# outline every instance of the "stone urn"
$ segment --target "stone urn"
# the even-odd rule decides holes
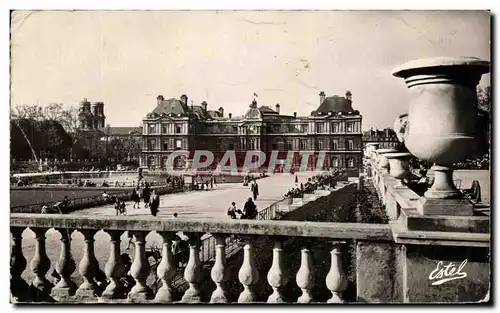
[[[397,152],[397,150],[390,148],[386,149],[378,149],[375,151],[377,156],[377,168],[381,170],[388,171],[390,165],[388,160],[385,156],[385,154],[389,153],[393,153]]]
[[[370,143],[367,143],[366,146],[366,157],[369,159],[373,158],[373,157],[375,150],[377,150],[379,146],[379,143],[375,143],[374,142]]]
[[[404,187],[403,182],[404,179],[409,177],[410,173],[409,160],[411,156],[411,153],[398,152],[394,153],[387,153],[383,156],[388,160],[390,169],[390,175],[398,180],[399,184],[394,187]]]
[[[395,69],[393,73],[394,76],[404,78],[411,96],[407,126],[404,141],[406,147],[412,154],[422,160],[434,163],[435,181],[431,188],[425,193],[425,197],[432,199],[455,198],[460,197],[460,193],[454,185],[452,177],[452,164],[464,160],[468,155],[476,139],[477,101],[477,95],[476,88],[482,75],[490,71],[490,62],[471,57],[459,58],[438,57],[436,58],[411,61]]]

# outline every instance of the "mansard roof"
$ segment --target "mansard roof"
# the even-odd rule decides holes
[[[311,115],[315,116],[320,115],[325,115],[331,112],[335,114],[339,113],[350,113],[348,112],[354,113],[354,109],[352,107],[352,101],[336,95],[331,97],[326,97],[324,101],[320,105],[316,111],[313,111]],[[323,114],[318,114],[320,112]]]

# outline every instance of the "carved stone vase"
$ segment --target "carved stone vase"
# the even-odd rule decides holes
[[[389,162],[390,171],[390,175],[398,180],[399,184],[394,187],[399,188],[404,186],[402,182],[405,178],[408,178],[410,174],[409,161],[411,154],[407,153],[395,152],[397,153],[387,153],[383,155]]]
[[[390,164],[389,163],[388,159],[385,156],[385,154],[389,153],[393,153],[398,152],[394,149],[390,148],[386,149],[378,149],[375,151],[377,156],[377,168],[379,169],[387,172],[389,169]]]
[[[452,177],[452,164],[463,160],[468,156],[470,148],[474,145],[477,114],[477,95],[476,88],[482,75],[490,71],[490,63],[476,58],[456,58],[441,57],[437,58],[411,61],[395,69],[393,73],[394,76],[404,78],[411,97],[408,116],[408,122],[409,126],[405,135],[405,145],[412,154],[422,160],[434,163],[435,180],[433,185],[425,194],[425,198],[434,199],[457,198],[461,195],[454,185]]]
[[[374,154],[375,150],[377,150],[379,146],[379,143],[367,143],[366,146],[366,157],[369,159],[373,159]]]

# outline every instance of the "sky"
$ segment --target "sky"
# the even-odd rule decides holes
[[[342,95],[349,89],[352,93],[353,107],[363,115],[363,129],[391,127],[397,115],[408,112],[409,94],[403,80],[391,75],[393,68],[410,60],[439,56],[471,56],[490,61],[490,14],[484,11],[37,11],[16,11],[11,17],[11,105],[61,103],[75,106],[84,98],[105,103],[106,123],[112,126],[138,126],[145,115],[155,108],[157,94],[167,98],[178,98],[185,93],[195,106],[206,100],[209,109],[224,108],[225,114],[242,115],[247,111],[255,93],[259,104],[273,107],[279,102],[283,114],[308,115],[319,106],[319,92],[324,91],[327,96]],[[489,75],[484,75],[480,85],[490,85]]]

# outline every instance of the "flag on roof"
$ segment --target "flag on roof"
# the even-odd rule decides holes
[[[257,95],[254,91],[254,97],[258,97],[258,93]]]

